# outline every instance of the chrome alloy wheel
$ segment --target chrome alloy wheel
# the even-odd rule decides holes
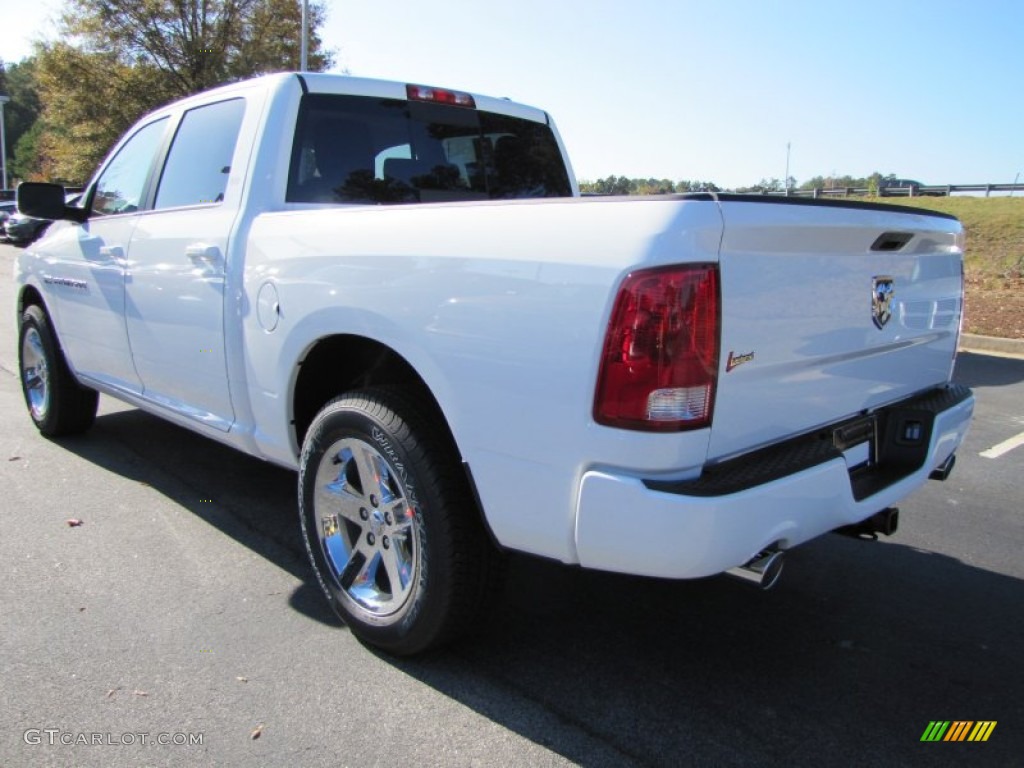
[[[411,604],[410,598],[423,571],[421,524],[415,509],[415,496],[411,496],[400,473],[401,465],[397,467],[368,442],[347,436],[333,443],[323,456],[317,470],[313,500],[317,535],[340,598],[350,610],[377,624],[390,624],[399,620]]]
[[[23,338],[21,362],[23,383],[33,418],[38,422],[45,418],[48,410],[50,397],[49,370],[41,336],[36,328],[32,327],[27,330]]]

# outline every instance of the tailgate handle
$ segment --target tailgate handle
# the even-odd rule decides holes
[[[907,244],[913,237],[913,233],[897,232],[886,232],[881,235],[875,240],[870,249],[872,251],[895,251],[899,250]]]

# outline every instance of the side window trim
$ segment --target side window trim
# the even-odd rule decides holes
[[[171,147],[173,139],[177,132],[184,115],[183,111],[178,110],[171,115],[163,136],[148,173],[142,198],[143,204],[140,208],[140,212],[148,212],[153,210],[158,186],[158,182]]]

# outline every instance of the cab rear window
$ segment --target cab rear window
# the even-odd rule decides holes
[[[546,124],[459,106],[370,97],[306,94],[302,100],[292,152],[286,201],[292,202],[363,203],[373,204],[504,199],[571,196],[571,187],[562,157],[552,132]]]

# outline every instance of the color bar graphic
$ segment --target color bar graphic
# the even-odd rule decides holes
[[[987,741],[998,721],[978,721],[967,740],[970,741]]]
[[[943,741],[963,741],[966,737],[974,721],[954,721],[946,735]]]
[[[950,725],[950,721],[930,721],[925,731],[920,740],[929,742],[934,741],[940,741]]]
[[[936,742],[940,741],[955,742],[971,741],[976,742],[988,741],[998,721],[930,721],[919,741],[926,742]]]

